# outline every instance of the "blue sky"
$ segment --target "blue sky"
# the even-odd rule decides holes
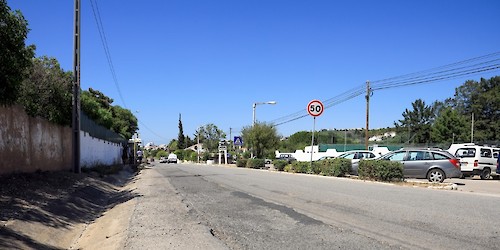
[[[114,103],[138,113],[140,134],[144,142],[165,143],[177,138],[179,113],[181,113],[185,135],[192,136],[198,126],[213,123],[228,134],[237,135],[242,128],[252,124],[252,103],[275,100],[277,105],[258,105],[256,111],[257,120],[267,122],[300,111],[305,113],[308,102],[314,99],[325,100],[335,97],[349,90],[365,85],[366,80],[374,81],[428,69],[500,51],[499,14],[500,0],[461,1],[305,1],[283,0],[232,1],[174,0],[124,1],[112,0],[96,1],[100,14],[118,85],[114,82],[98,31],[90,0],[82,0],[81,89],[94,88],[114,99]],[[37,45],[37,56],[47,55],[57,58],[65,70],[73,70],[73,1],[47,0],[42,1],[8,0],[9,7],[22,11],[29,24],[30,31],[27,43]],[[370,128],[388,127],[401,118],[404,111],[419,97],[428,104],[453,96],[455,88],[468,79],[477,80],[497,75],[500,71],[496,70],[432,83],[374,91],[370,104]],[[316,129],[365,128],[365,99],[363,94],[325,110],[316,120]],[[307,117],[278,126],[278,132],[286,137],[298,131],[312,130],[313,118]]]

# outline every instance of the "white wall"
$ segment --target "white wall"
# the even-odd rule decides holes
[[[326,152],[317,152],[319,151],[319,147],[317,146],[313,146],[313,153],[312,160],[314,161],[318,160],[322,157],[328,156],[331,157],[335,157],[341,154],[341,152],[337,152],[336,149],[329,149],[328,148]],[[288,153],[286,154],[290,154],[298,161],[302,161],[306,162],[311,160],[311,146],[305,146],[305,151],[301,150],[297,150],[293,153]],[[276,153],[276,158],[278,158],[280,154],[283,154],[276,150],[275,155]]]
[[[122,164],[122,146],[123,145],[106,141],[92,137],[86,132],[80,131],[80,138],[81,150],[80,148],[81,156],[80,163],[82,168],[89,167],[93,167],[97,165],[107,165]]]

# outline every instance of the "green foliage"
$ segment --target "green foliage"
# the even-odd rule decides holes
[[[186,144],[186,139],[183,132],[183,125],[181,119],[181,114],[179,114],[179,122],[178,126],[179,130],[178,137],[177,142],[178,140],[178,148],[181,149],[185,149],[187,147]]]
[[[197,152],[190,150],[185,150],[184,155],[184,160],[195,162],[196,162],[198,157]]]
[[[288,168],[288,172],[297,173],[307,173],[311,172],[310,163],[308,162],[301,162],[295,161],[285,167],[285,170],[286,172]]]
[[[185,158],[186,150],[182,149],[177,149],[179,150],[175,150],[174,153],[175,154],[177,155],[178,160],[184,160]],[[189,151],[191,151],[190,149]]]
[[[383,160],[360,160],[358,167],[358,174],[361,179],[367,179],[381,181],[402,181],[404,177],[403,172],[403,167],[402,163],[398,162]]]
[[[161,157],[167,157],[168,155],[168,153],[166,151],[162,150],[158,150],[155,155],[156,156],[154,157],[159,159]]]
[[[29,31],[27,22],[20,11],[12,11],[5,0],[0,0],[0,104],[12,104],[17,100],[22,82],[25,78],[28,70],[31,66],[32,61],[31,60],[34,56],[34,46],[26,46],[25,41]]]
[[[280,151],[289,152],[295,152],[295,150],[300,149],[304,149],[304,147],[309,146],[310,146],[311,142],[312,134],[311,132],[304,131],[300,131],[295,133],[288,137],[288,139],[281,142]]]
[[[205,148],[210,152],[214,152],[218,151],[219,142],[226,137],[226,134],[215,125],[213,124],[207,124],[206,126],[200,127],[196,134],[196,136],[200,135],[200,143],[203,143],[204,148]]]
[[[348,159],[340,158],[334,158],[336,159],[331,159],[323,160],[318,162],[314,162],[318,165],[321,175],[330,176],[342,177],[351,172],[352,165],[351,161]]]
[[[275,169],[279,171],[283,171],[288,162],[285,160],[274,160],[273,163]]]
[[[29,71],[28,77],[22,82],[18,102],[23,105],[27,113],[31,116],[44,118],[54,123],[64,125],[70,125],[72,118],[72,77],[71,72],[65,72],[60,66],[58,62],[55,58],[50,58],[49,57],[33,58],[33,64]]]
[[[464,116],[459,114],[458,112],[450,107],[444,107],[439,113],[432,127],[431,135],[432,141],[441,143],[444,142],[451,144],[453,142],[464,142],[470,139],[468,125],[466,120]]]
[[[423,100],[419,99],[412,103],[413,110],[406,109],[403,113],[403,120],[399,120],[399,123],[395,123],[396,128],[400,131],[409,130],[411,134],[409,141],[416,143],[426,143],[430,142],[430,136],[431,126],[433,121],[435,117],[433,107],[427,106]]]
[[[239,167],[246,167],[247,165],[247,161],[249,160],[245,158],[241,158],[236,161],[236,166]]]
[[[169,142],[168,146],[168,150],[170,151],[174,151],[179,149],[178,146],[178,141],[174,139],[173,139]]]
[[[137,123],[137,119],[130,110],[124,109],[119,106],[112,106],[113,100],[102,93],[89,87],[89,91],[83,91],[81,95],[81,110],[97,123],[121,135],[125,138],[131,138],[138,128]]]
[[[265,160],[263,159],[248,159],[246,165],[247,168],[252,168],[257,169],[266,167],[265,166]]]
[[[257,158],[264,158],[265,155],[271,151],[272,153],[278,147],[279,143],[279,137],[277,131],[275,127],[269,124],[257,122],[252,126],[245,127],[242,132],[242,136],[246,146],[252,150]]]

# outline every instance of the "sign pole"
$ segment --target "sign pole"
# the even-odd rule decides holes
[[[313,100],[308,103],[307,107],[307,111],[309,115],[313,116],[313,127],[311,144],[310,153],[310,168],[312,172],[313,158],[314,136],[315,132],[316,117],[321,115],[322,114],[324,110],[324,106],[322,102],[318,100]]]
[[[315,132],[316,116],[314,116],[313,119],[313,125],[312,136],[311,147],[310,151],[311,149],[310,160],[310,168],[312,172],[313,153],[314,137]]]

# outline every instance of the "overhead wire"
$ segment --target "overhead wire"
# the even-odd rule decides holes
[[[371,94],[375,90],[380,90],[405,86],[429,83],[457,78],[468,75],[472,75],[484,72],[493,71],[500,69],[499,59],[500,51],[485,55],[468,59],[453,63],[417,72],[389,78],[379,80],[371,81],[370,90]],[[366,93],[366,85],[361,85],[324,101],[324,108],[326,109],[347,101]],[[270,121],[276,127],[308,116],[307,112],[302,110]]]
[[[101,16],[98,5],[96,0],[89,0],[91,5],[92,10],[97,27],[98,31],[105,54],[115,86],[117,89],[118,94],[122,102],[124,107],[128,109],[124,98],[123,98],[117,76],[112,59],[105,32]],[[162,136],[157,133],[151,129],[144,123],[140,120],[138,121],[143,127],[154,135],[162,139],[169,140]]]

